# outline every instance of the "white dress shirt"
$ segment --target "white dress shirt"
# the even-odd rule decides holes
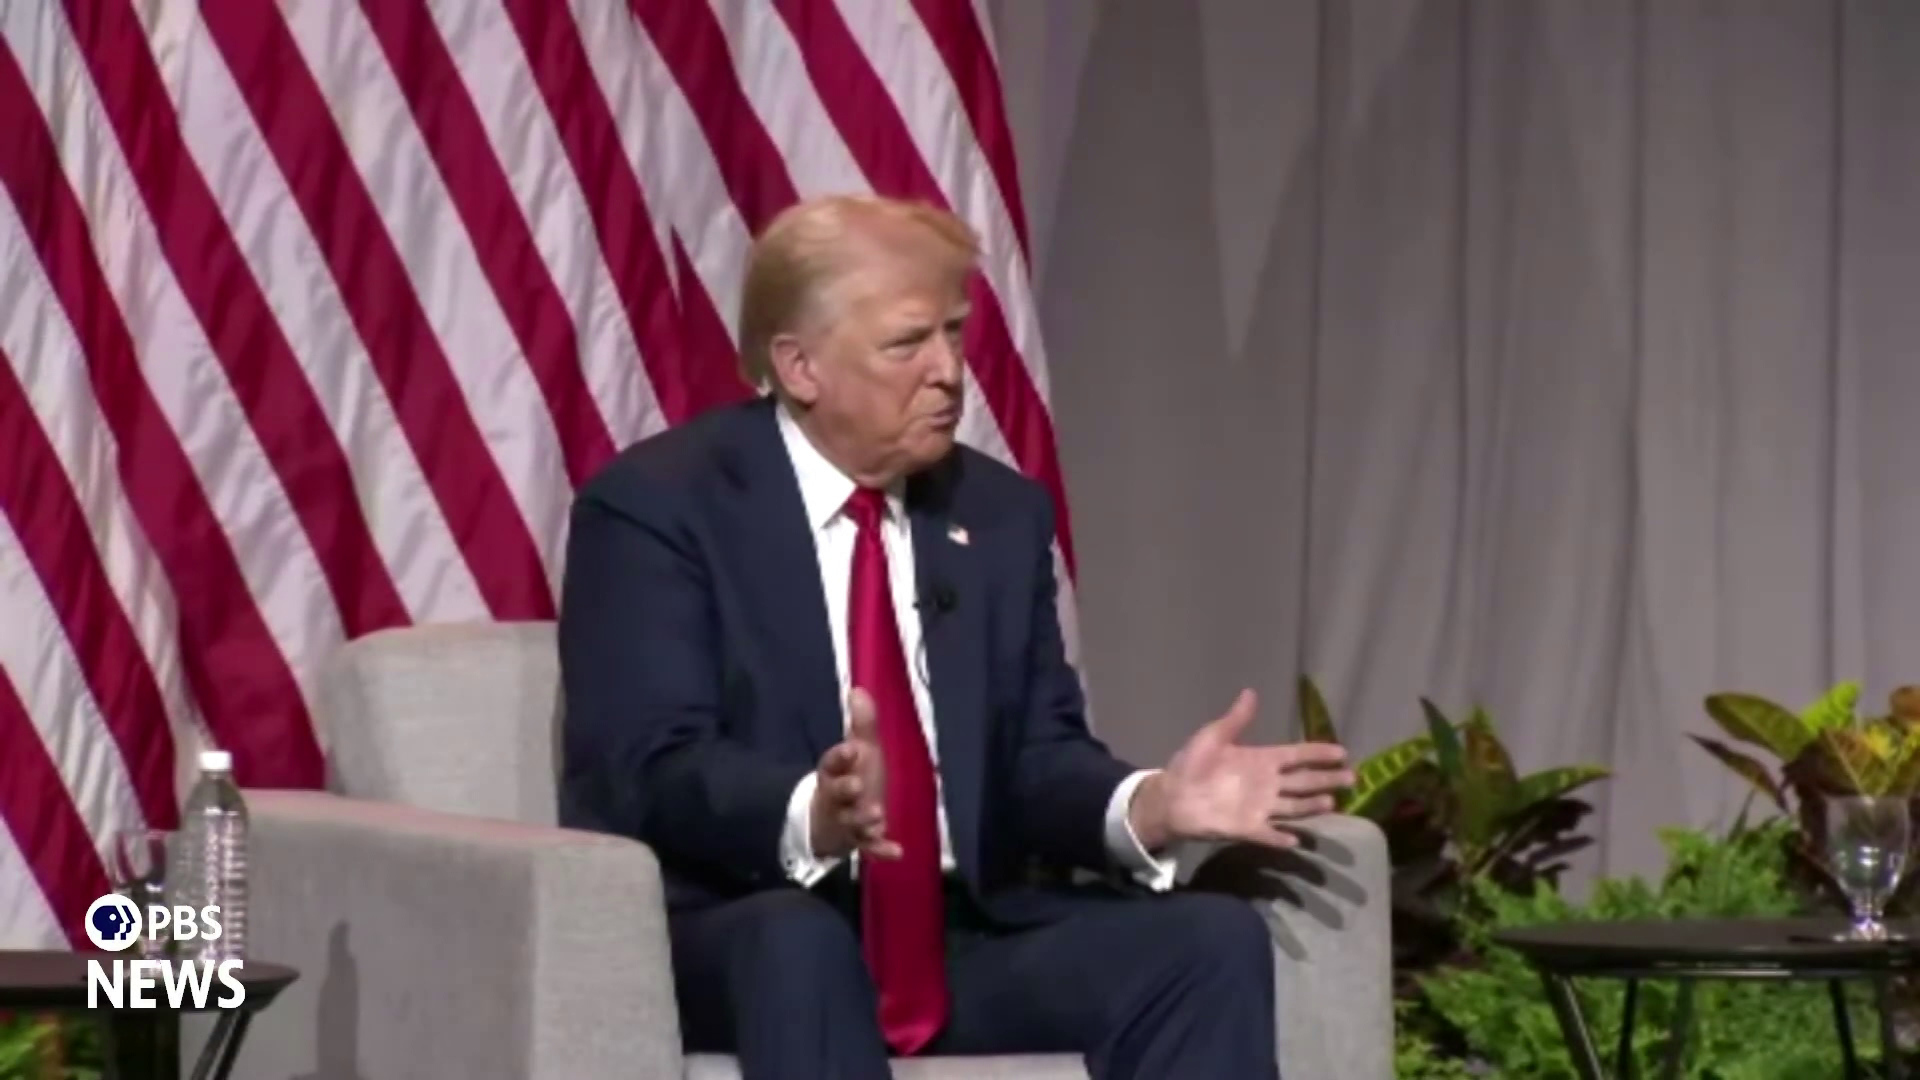
[[[819,452],[783,406],[775,409],[780,432],[796,473],[819,564],[835,658],[844,730],[846,699],[850,690],[848,647],[848,615],[851,566],[858,525],[842,512],[857,485]],[[951,874],[955,865],[941,784],[933,702],[924,655],[911,532],[900,489],[888,491],[888,515],[881,527],[888,564],[890,591],[917,710],[935,768],[942,871]],[[1142,770],[1129,775],[1115,790],[1107,808],[1105,839],[1115,859],[1149,887],[1164,891],[1174,883],[1175,863],[1171,858],[1156,858],[1141,845],[1127,817],[1134,790],[1154,770]],[[792,793],[780,844],[780,859],[791,880],[809,888],[834,869],[839,860],[815,858],[811,837],[811,805],[818,776],[810,771]]]

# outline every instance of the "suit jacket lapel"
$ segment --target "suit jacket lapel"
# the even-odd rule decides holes
[[[844,716],[816,550],[797,480],[776,426],[771,401],[750,406],[745,418],[748,430],[733,464],[740,482],[727,504],[734,521],[723,535],[740,538],[751,547],[739,560],[750,596],[773,598],[773,602],[748,605],[763,621],[762,628],[773,652],[771,662],[786,674],[778,691],[792,691],[815,759],[844,737]],[[761,701],[762,708],[779,708],[780,701]]]
[[[908,499],[928,674],[934,708],[942,788],[956,860],[964,876],[977,881],[979,815],[984,792],[987,720],[984,692],[985,602],[973,549],[953,530],[966,524],[954,518],[950,497],[954,459],[909,485]]]

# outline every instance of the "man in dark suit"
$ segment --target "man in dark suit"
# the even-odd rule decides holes
[[[1239,745],[1255,707],[1247,692],[1160,769],[1134,770],[1090,735],[1056,620],[1051,501],[1036,484],[957,441],[965,368],[960,349],[977,249],[959,219],[917,204],[844,196],[801,203],[757,239],[744,281],[740,331],[743,366],[771,395],[716,411],[629,448],[582,490],[574,510],[560,624],[566,715],[562,822],[640,838],[658,852],[666,884],[677,995],[689,1049],[736,1052],[745,1077],[884,1078],[890,1055],[1080,1051],[1095,1077],[1274,1078],[1273,955],[1264,922],[1246,902],[1171,889],[1174,845],[1193,840],[1293,844],[1285,822],[1331,809],[1330,793],[1352,780],[1339,747]],[[1106,884],[1047,884],[1035,870],[1093,870]]]

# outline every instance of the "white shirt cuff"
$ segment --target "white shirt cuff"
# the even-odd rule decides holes
[[[1129,811],[1134,794],[1143,781],[1158,770],[1140,770],[1130,775],[1117,786],[1110,800],[1106,816],[1105,837],[1108,849],[1112,856],[1142,884],[1157,892],[1165,892],[1173,887],[1177,870],[1177,860],[1171,856],[1157,858],[1145,849],[1131,826]]]
[[[832,871],[839,859],[822,859],[814,857],[811,836],[811,805],[817,784],[817,773],[809,772],[797,784],[790,798],[787,816],[780,842],[780,859],[787,876],[803,888],[810,888]]]

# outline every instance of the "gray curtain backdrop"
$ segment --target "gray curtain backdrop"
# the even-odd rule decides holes
[[[1797,706],[1840,678],[1862,679],[1871,706],[1920,673],[1920,6],[1912,0],[1319,0],[999,0],[989,3],[1023,167],[1061,446],[1081,553],[1082,631],[1099,729],[1124,753],[1159,760],[1246,684],[1263,693],[1262,737],[1295,734],[1292,681],[1303,670],[1322,682],[1349,745],[1366,753],[1417,730],[1421,694],[1454,711],[1484,703],[1524,768],[1592,760],[1619,771],[1596,795],[1599,848],[1583,870],[1648,871],[1659,866],[1657,826],[1726,822],[1744,789],[1683,735],[1711,730],[1700,701],[1714,689],[1745,688]]]

